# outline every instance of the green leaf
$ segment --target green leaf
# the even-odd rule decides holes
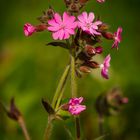
[[[49,46],[48,45],[54,46],[58,46],[63,48],[68,49],[68,47],[66,43],[62,42],[51,42],[45,45]]]

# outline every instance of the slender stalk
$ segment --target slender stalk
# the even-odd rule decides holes
[[[48,116],[48,122],[47,126],[45,130],[44,140],[49,140],[51,133],[53,125],[52,124],[52,120],[50,116]]]
[[[70,55],[71,59],[71,91],[72,97],[76,97],[77,95],[77,88],[76,81],[75,68],[75,58],[73,54],[72,53],[71,51],[71,57]]]
[[[71,91],[72,97],[77,97],[77,86],[76,81],[75,66],[75,48],[73,48],[71,47],[70,51],[71,65],[70,63],[71,69]],[[80,140],[80,122],[79,117],[75,117],[75,121],[76,133],[76,140]]]
[[[103,115],[99,115],[99,132],[100,136],[103,136],[104,135],[104,131],[103,126],[104,120]]]
[[[30,137],[26,127],[25,122],[23,118],[24,117],[19,117],[18,122],[23,132],[25,139],[26,140],[30,140]]]
[[[69,65],[68,65],[65,70],[64,73],[63,73],[58,85],[58,86],[54,95],[54,97],[52,103],[52,107],[55,108],[56,103],[59,96],[61,92],[65,85],[68,75],[70,67]]]
[[[80,134],[81,136],[80,127],[80,121],[79,117],[75,117],[75,121],[76,129],[76,139],[79,140],[80,140]]]

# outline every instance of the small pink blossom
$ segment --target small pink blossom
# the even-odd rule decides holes
[[[63,18],[62,20],[61,16],[57,13],[54,14],[54,18],[48,21],[48,23],[50,26],[49,25],[48,30],[53,32],[52,37],[53,35],[53,39],[57,40],[58,39],[60,40],[67,39],[71,36],[69,35],[74,35],[75,33],[75,31],[74,31],[77,26],[77,22],[75,20],[76,18],[75,17],[68,14],[69,13],[64,12],[63,14]]]
[[[70,99],[69,104],[69,109],[68,109],[71,114],[74,115],[78,115],[87,108],[86,107],[85,105],[80,105],[83,100],[83,97],[78,97],[80,98],[74,98]]]
[[[104,3],[106,1],[104,0],[95,0],[100,3]]]
[[[118,46],[122,39],[122,33],[123,29],[120,27],[116,30],[118,31],[114,33],[114,42],[112,46],[112,48],[117,48],[118,50]]]
[[[95,18],[95,17],[94,13],[90,12],[88,16],[87,12],[83,12],[82,14],[78,16],[78,21],[79,19],[78,26],[78,27],[82,29],[84,31],[90,34],[95,35],[100,35],[100,32],[96,31],[98,30],[98,25],[101,25],[103,23],[100,21],[93,22]]]
[[[110,62],[111,58],[110,53],[104,60],[103,64],[100,65],[101,70],[101,74],[105,79],[109,79],[108,74],[108,70],[110,66]]]
[[[24,26],[24,32],[25,36],[31,36],[35,31],[36,33],[36,27],[30,24],[31,23],[26,23]]]

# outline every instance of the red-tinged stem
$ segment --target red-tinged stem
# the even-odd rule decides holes
[[[25,139],[26,140],[30,140],[30,137],[26,127],[25,122],[23,118],[24,117],[19,117],[18,122],[23,132]]]

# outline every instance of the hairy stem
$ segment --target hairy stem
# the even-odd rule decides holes
[[[24,117],[20,117],[18,120],[18,122],[20,126],[22,129],[25,139],[26,140],[30,140],[30,137],[26,127],[25,122],[23,118]]]
[[[49,139],[51,135],[52,127],[53,127],[52,124],[52,120],[50,116],[48,116],[48,122],[47,126],[45,130],[45,133],[44,140],[49,140]]]

